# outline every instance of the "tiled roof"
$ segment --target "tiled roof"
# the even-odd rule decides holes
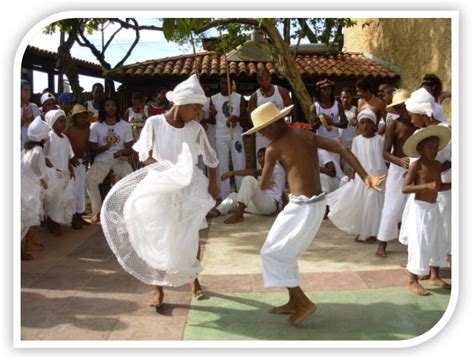
[[[224,75],[228,64],[231,75],[249,77],[253,76],[259,68],[266,67],[272,74],[278,72],[277,65],[272,62],[231,61],[227,64],[223,55],[219,58],[214,52],[202,52],[195,55],[184,55],[153,60],[129,65],[110,71],[109,75],[115,80],[137,79],[137,77],[148,78],[181,77],[186,77],[194,72],[194,61],[197,60],[198,72],[201,77],[212,77]],[[341,53],[336,56],[316,55],[297,55],[296,60],[298,69],[303,77],[321,77],[325,76],[334,77],[361,77],[384,78],[394,78],[400,75],[380,65],[365,57],[360,53]]]
[[[54,52],[42,49],[32,46],[28,45],[26,50],[25,52],[25,56],[28,55],[32,56],[37,55],[49,58],[55,60],[57,56],[57,52]],[[72,59],[75,63],[95,70],[102,71],[102,66],[99,64],[79,59],[73,57]]]

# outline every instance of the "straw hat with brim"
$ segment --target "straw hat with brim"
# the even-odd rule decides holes
[[[280,111],[272,102],[268,102],[259,106],[251,113],[251,117],[254,127],[242,134],[245,135],[249,135],[254,133],[267,126],[288,115],[292,109],[294,105],[291,105],[285,108]]]
[[[72,117],[73,117],[78,114],[86,112],[84,113],[87,113],[88,112],[84,105],[79,104],[75,104],[72,110]]]
[[[418,144],[425,139],[432,137],[438,137],[440,141],[438,151],[442,150],[449,142],[451,138],[451,133],[450,129],[444,126],[436,125],[423,128],[418,130],[406,140],[403,147],[403,151],[407,156],[412,157],[419,157],[420,155],[417,149]]]
[[[386,106],[386,110],[391,113],[396,113],[396,112],[393,107],[404,103],[410,96],[410,92],[404,89],[398,89],[393,93],[392,102],[392,103]]]

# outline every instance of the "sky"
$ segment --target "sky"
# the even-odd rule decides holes
[[[140,40],[125,64],[130,64],[147,60],[192,53],[192,48],[189,46],[181,46],[172,42],[168,42],[160,31],[140,31]],[[135,32],[131,30],[122,29],[116,36],[106,51],[106,61],[114,66],[124,57],[135,38]],[[44,34],[41,30],[28,44],[43,49],[56,52],[60,42],[60,37],[59,32],[49,35]],[[72,57],[97,63],[98,61],[88,48],[82,47],[76,43],[71,50]],[[35,93],[42,92],[48,85],[47,74],[38,71],[34,71],[33,82],[34,86],[33,91]],[[104,82],[100,79],[80,75],[80,85],[89,92],[95,82]],[[102,47],[101,32],[97,31],[87,37],[99,49]],[[138,24],[160,26],[159,20],[154,19],[140,19]],[[109,25],[104,31],[104,36],[105,42],[118,27],[115,25]]]

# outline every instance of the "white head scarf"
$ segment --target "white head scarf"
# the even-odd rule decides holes
[[[50,129],[47,123],[39,116],[37,116],[30,124],[27,131],[28,137],[30,141],[40,142],[40,141],[48,138],[48,136]]]
[[[193,75],[187,79],[176,86],[173,91],[168,91],[166,94],[166,98],[170,101],[177,105],[195,104],[199,104],[203,105],[207,102],[207,98],[196,76],[197,75]]]
[[[435,104],[435,99],[425,88],[421,88],[411,93],[410,97],[405,102],[406,108],[409,112],[417,114],[423,114],[431,117],[433,113]]]
[[[363,118],[367,118],[371,120],[375,124],[377,123],[377,119],[376,115],[371,109],[367,108],[366,108],[357,115],[357,119],[359,123]]]
[[[52,129],[56,121],[62,116],[66,117],[66,115],[64,111],[60,109],[56,109],[58,110],[52,110],[46,113],[45,118],[47,123],[51,129]]]

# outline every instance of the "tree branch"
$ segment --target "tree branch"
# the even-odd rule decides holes
[[[120,62],[115,65],[115,68],[117,68],[123,65],[124,63],[128,58],[131,54],[133,50],[136,46],[138,43],[140,39],[140,31],[138,28],[138,24],[136,20],[132,18],[133,19],[129,19],[134,22],[136,27],[135,28],[136,37],[133,43],[124,57]]]
[[[119,31],[123,29],[124,28],[121,24],[120,28],[113,33],[105,45],[103,49],[103,53],[105,53],[106,50],[112,41],[113,39]]]
[[[222,19],[214,20],[208,23],[199,29],[195,29],[195,34],[199,34],[208,30],[214,27],[226,25],[235,23],[242,24],[250,25],[264,29],[264,26],[261,27],[259,22],[258,21],[254,19],[242,18],[229,18],[227,19]]]
[[[151,25],[145,26],[147,25],[139,25],[135,20],[135,25],[133,25],[128,22],[117,18],[114,18],[110,21],[116,22],[123,26],[124,28],[138,30],[146,30],[159,31],[163,31],[163,28],[161,27]]]
[[[104,55],[95,47],[95,45],[90,42],[84,35],[82,31],[81,31],[79,32],[78,33],[78,41],[77,41],[80,46],[89,48],[96,58],[97,58],[104,69],[109,70],[111,69],[111,65],[107,62],[106,63]],[[79,38],[83,41],[81,42],[80,40],[79,42]]]
[[[313,32],[306,22],[306,19],[302,18],[298,18],[298,21],[301,27],[301,29],[310,42],[311,43],[317,43],[318,41],[317,35]]]

